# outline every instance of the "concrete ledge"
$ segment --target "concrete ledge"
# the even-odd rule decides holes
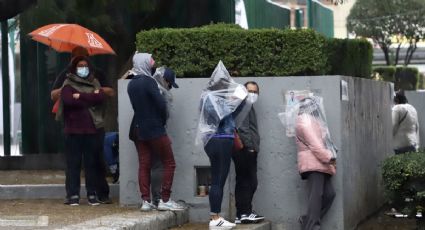
[[[183,211],[174,211],[176,212],[169,211],[163,212],[157,211],[145,213],[139,211],[123,214],[110,215],[73,225],[66,226],[59,229],[64,230],[79,229],[102,230],[131,230],[163,230],[182,225],[188,222],[189,217],[187,209]]]
[[[267,221],[263,221],[263,222],[256,224],[238,224],[236,228],[234,229],[239,230],[271,230],[271,222]]]
[[[30,184],[24,185],[0,185],[0,199],[43,199],[63,199],[66,193],[64,184],[41,184],[43,185],[37,184],[38,185]],[[110,184],[110,197],[115,198],[119,197],[119,184]],[[86,194],[85,185],[81,185],[81,197],[85,197]]]

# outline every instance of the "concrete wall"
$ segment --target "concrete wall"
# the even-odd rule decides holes
[[[425,148],[425,115],[424,117],[425,111],[425,102],[424,104],[425,98],[425,91],[405,91],[405,94],[408,100],[409,104],[410,104],[416,108],[418,115],[419,127],[420,131],[419,136],[420,134],[420,148]]]
[[[391,142],[390,97],[390,87],[387,83],[336,76],[324,77],[287,77],[237,78],[236,80],[243,83],[249,80],[256,80],[260,86],[260,96],[256,108],[261,139],[261,149],[258,160],[258,177],[259,185],[253,201],[255,210],[272,221],[274,229],[299,229],[298,216],[304,213],[306,204],[306,186],[298,174],[295,142],[293,138],[286,137],[284,129],[276,115],[283,110],[283,94],[288,90],[299,90],[308,89],[323,97],[331,135],[340,150],[336,176],[332,178],[337,195],[332,207],[323,222],[323,229],[353,229],[359,221],[377,209],[382,203],[381,194],[379,163],[391,151],[387,144]],[[201,146],[196,146],[194,143],[197,127],[199,96],[208,79],[178,79],[179,89],[173,90],[174,100],[168,130],[173,143],[173,148],[177,165],[174,181],[172,199],[182,199],[191,205],[190,216],[191,221],[208,221],[208,197],[195,197],[195,166],[209,166],[209,161]],[[120,186],[120,203],[125,206],[140,203],[137,178],[137,156],[134,146],[128,139],[128,132],[132,111],[126,91],[128,80],[120,80],[119,85],[119,118],[121,171]],[[224,215],[234,217],[234,170],[231,170],[225,189],[225,197],[222,207]],[[348,81],[349,101],[341,101],[340,79]]]

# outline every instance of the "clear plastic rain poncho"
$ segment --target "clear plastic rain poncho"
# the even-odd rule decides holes
[[[221,120],[235,111],[248,95],[246,88],[242,85],[235,82],[230,75],[221,60],[216,67],[206,87],[201,94],[200,109],[200,115],[198,127],[198,132],[196,140],[196,145],[201,143],[205,146],[218,129]],[[247,115],[240,112],[236,119],[238,120]],[[245,109],[240,110],[244,111]]]
[[[155,80],[156,81],[161,94],[162,95],[164,96],[167,102],[167,104],[170,104],[172,102],[173,98],[171,93],[169,89],[167,89],[168,85],[164,77],[165,69],[167,69],[163,66],[157,68],[153,76],[152,76]]]
[[[309,127],[307,128],[313,127],[317,122],[320,126],[321,130],[321,136],[324,141],[324,146],[333,153],[333,158],[336,159],[338,150],[331,139],[326,119],[325,111],[323,105],[323,101],[321,97],[311,96],[312,97],[307,97],[302,100],[295,107],[296,112],[297,116],[304,116],[302,120],[305,121],[301,123],[297,123],[297,125],[305,125]],[[298,140],[304,143],[307,143],[298,136],[297,137]]]

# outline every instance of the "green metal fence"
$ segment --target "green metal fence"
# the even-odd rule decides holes
[[[334,21],[333,10],[323,5],[319,2],[315,0],[308,0],[307,2],[308,14],[308,25],[311,29],[312,28],[325,36],[330,37],[334,37]]]
[[[290,26],[290,9],[279,6],[269,1],[265,0],[244,0],[247,15],[248,23],[249,28],[286,28]]]

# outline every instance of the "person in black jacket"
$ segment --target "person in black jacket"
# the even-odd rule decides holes
[[[259,151],[260,139],[258,131],[256,114],[253,106],[252,105],[249,113],[243,121],[241,125],[237,130],[243,145],[243,149],[234,153],[232,157],[235,166],[236,178],[235,194],[237,213],[235,223],[242,223],[246,224],[251,223],[257,223],[265,219],[263,217],[252,212],[252,199],[257,187],[257,156]],[[257,100],[259,93],[259,88],[256,82],[251,81],[244,84],[248,91],[247,104],[254,104]]]
[[[134,111],[134,116],[131,125],[131,131],[134,135],[139,158],[139,186],[143,201],[141,211],[149,211],[154,207],[151,202],[150,188],[151,160],[151,154],[158,154],[163,166],[163,171],[161,191],[161,198],[157,208],[160,210],[181,210],[185,208],[170,199],[175,167],[175,162],[171,146],[171,142],[166,132],[165,126],[167,119],[167,102],[160,92],[158,84],[151,75],[151,70],[155,63],[150,54],[144,53],[136,53],[133,58],[133,70],[136,74],[132,79],[128,85],[127,91]],[[172,87],[178,88],[174,78],[166,79],[168,90]]]

